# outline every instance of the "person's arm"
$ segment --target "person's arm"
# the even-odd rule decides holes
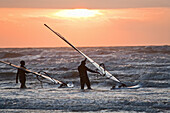
[[[25,73],[30,73],[32,72],[25,71]]]
[[[19,68],[17,71],[16,79],[16,83],[18,83],[18,79],[19,73]]]
[[[25,73],[30,73],[32,72],[25,71]],[[24,67],[22,68],[26,69],[28,68]]]
[[[99,73],[99,72],[92,70],[86,67],[87,71],[94,73]]]

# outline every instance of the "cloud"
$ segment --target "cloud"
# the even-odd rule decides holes
[[[1,0],[0,3],[0,8],[47,8],[62,9],[79,8],[83,8],[100,9],[107,9],[124,8],[138,8],[155,7],[170,7],[170,0]]]

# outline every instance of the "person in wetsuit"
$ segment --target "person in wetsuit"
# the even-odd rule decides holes
[[[87,73],[87,71],[94,73],[100,73],[95,71],[94,71],[90,69],[85,66],[86,62],[86,60],[87,59],[83,60],[78,68],[80,78],[81,88],[82,89],[84,89],[84,85],[86,84],[88,89],[91,89],[91,87],[89,79]]]
[[[20,88],[26,88],[26,84],[25,86],[26,80],[26,73],[29,73],[21,69],[18,69],[16,79],[16,83],[18,83],[18,77],[21,84]],[[19,66],[25,68],[24,64],[25,66],[25,61],[20,61],[21,66]]]

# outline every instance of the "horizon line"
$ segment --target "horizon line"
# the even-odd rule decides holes
[[[162,45],[156,44],[157,45],[152,44],[150,45],[129,45],[115,46],[75,46],[78,48],[92,48],[105,47],[139,47],[152,46],[170,46],[170,44],[160,44]],[[15,48],[72,48],[69,46],[57,46],[59,47],[51,46],[46,46],[42,47],[41,46],[37,47],[0,47],[0,49],[6,49],[10,48],[8,49],[12,48],[10,49]]]

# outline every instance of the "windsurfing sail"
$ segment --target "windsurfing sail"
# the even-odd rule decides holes
[[[47,25],[45,23],[44,25],[59,37],[63,40],[69,45],[83,56],[89,61],[98,69],[100,74],[105,76],[110,79],[118,83],[119,83],[123,84],[121,82],[110,73],[107,71],[105,69],[95,62],[89,57],[82,52],[74,46],[68,41],[65,39],[67,38],[65,38],[60,34],[57,32],[56,32]]]
[[[65,86],[69,87],[71,86],[67,84],[55,79],[45,75],[41,74],[37,72],[32,71],[27,69],[13,64],[8,62],[2,61],[0,60],[1,63],[6,64],[15,68],[20,69],[33,74],[37,76],[41,76],[41,77],[46,79],[56,84],[67,85]]]

